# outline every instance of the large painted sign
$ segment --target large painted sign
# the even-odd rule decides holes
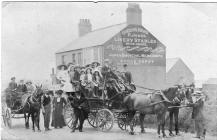
[[[152,35],[144,28],[141,26],[134,25],[130,25],[124,29],[118,34],[105,44],[104,53],[104,58],[107,58],[113,61],[114,64],[121,65],[125,63],[126,63],[130,65],[144,65],[161,66],[165,66],[165,47]]]

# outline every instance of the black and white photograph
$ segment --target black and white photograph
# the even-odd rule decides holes
[[[217,2],[155,1],[2,1],[1,6],[1,111],[1,140],[119,140],[217,140]]]

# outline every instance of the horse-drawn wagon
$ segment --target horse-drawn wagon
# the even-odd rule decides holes
[[[12,127],[12,119],[16,119],[23,118],[23,115],[21,117],[21,113],[22,115],[23,113],[23,109],[22,98],[25,98],[26,94],[25,96],[26,93],[22,92],[6,90],[2,99],[2,117],[4,125],[10,128]]]
[[[125,130],[126,130],[128,123],[128,114],[126,110],[124,108],[122,103],[125,96],[126,96],[133,92],[126,87],[125,88],[125,90],[119,93],[115,93],[114,94],[114,90],[112,91],[108,91],[108,89],[106,89],[105,84],[104,84],[102,92],[102,98],[97,97],[93,98],[87,98],[87,100],[89,108],[89,113],[87,121],[88,121],[89,125],[93,127],[93,128],[97,128],[97,130],[105,132],[111,130],[116,121],[120,129]],[[70,129],[71,127],[72,129],[74,118],[73,109],[70,104],[70,101],[66,106],[65,111],[65,115],[64,115],[66,123]],[[107,93],[112,95],[110,97],[106,97]],[[123,85],[122,86],[127,86],[122,83],[118,83]],[[108,93],[111,92],[113,92],[113,93]]]

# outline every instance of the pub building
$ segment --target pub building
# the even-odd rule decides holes
[[[134,3],[129,3],[126,12],[126,22],[94,30],[92,30],[92,26],[89,19],[81,19],[78,26],[79,30],[79,38],[78,38],[56,52],[56,65],[65,64],[72,62],[76,64],[85,65],[90,63],[94,61],[99,61],[102,65],[105,59],[109,59],[113,64],[117,66],[119,70],[122,70],[123,64],[128,64],[128,68],[132,73],[135,84],[150,88],[159,89],[164,88],[166,79],[166,47],[144,27],[142,25],[142,11],[139,5]]]

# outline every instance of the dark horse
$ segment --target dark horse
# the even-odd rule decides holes
[[[129,95],[125,97],[123,103],[127,110],[129,115],[130,128],[131,130],[130,134],[134,134],[133,129],[133,119],[136,112],[139,112],[140,114],[139,119],[140,117],[141,128],[141,132],[143,133],[145,132],[144,127],[144,118],[146,114],[156,114],[157,116],[158,129],[157,132],[160,137],[160,130],[162,130],[163,137],[166,137],[165,130],[164,131],[165,123],[165,117],[167,110],[168,106],[172,106],[171,105],[176,98],[183,99],[185,98],[185,93],[180,91],[178,88],[179,87],[172,87],[162,91],[156,91],[156,92],[152,94],[140,93],[134,93]]]
[[[32,130],[35,131],[35,123],[38,129],[38,131],[41,131],[40,128],[39,124],[40,116],[41,101],[41,97],[43,94],[42,85],[40,86],[36,86],[36,89],[33,94],[25,98],[24,97],[23,106],[23,110],[25,121],[25,127],[28,128],[29,128],[29,119],[30,115],[32,119]]]
[[[179,123],[178,123],[179,109],[181,108],[177,107],[171,107],[173,108],[168,108],[169,116],[169,134],[170,136],[174,136],[173,131],[172,133],[173,129],[173,118],[174,116],[175,124],[175,133],[176,135],[180,135],[179,130]],[[180,90],[185,93],[187,101],[186,99],[187,102],[192,102],[192,100],[191,96],[192,90],[188,87],[179,87],[179,91]],[[181,99],[177,98],[176,99],[172,104],[172,106],[180,106],[182,101]]]

